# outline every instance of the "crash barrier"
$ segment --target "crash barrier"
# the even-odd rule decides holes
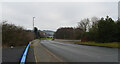
[[[20,64],[25,64],[27,54],[29,47],[31,43],[31,41],[26,47],[22,56],[21,61],[20,59]]]

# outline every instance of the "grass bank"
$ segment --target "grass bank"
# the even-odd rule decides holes
[[[46,40],[46,38],[39,38],[39,40]]]
[[[53,38],[39,38],[39,40],[42,40],[51,39]]]
[[[85,45],[98,46],[109,47],[116,48],[120,47],[118,44],[120,43],[116,42],[106,43],[102,43],[90,42],[76,42],[73,44],[78,44]]]

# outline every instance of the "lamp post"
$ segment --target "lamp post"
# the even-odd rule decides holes
[[[33,17],[33,33],[34,31],[34,23],[35,17]],[[35,37],[34,38],[35,40]]]
[[[34,23],[35,17],[33,17],[33,31],[34,29]]]

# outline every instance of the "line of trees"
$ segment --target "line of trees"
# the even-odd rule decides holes
[[[3,47],[6,46],[7,46],[7,47],[12,45],[13,46],[23,46],[28,44],[28,43],[34,39],[34,33],[28,30],[26,30],[23,28],[19,26],[15,26],[14,24],[9,24],[5,22],[3,22],[2,27],[2,43]]]
[[[102,18],[100,19],[96,17],[90,18],[92,19],[86,18],[84,19],[79,22],[77,27],[73,28],[74,27],[64,27],[60,28],[55,32],[54,37],[54,38],[61,39],[81,39],[81,41],[89,41],[104,42],[102,43],[107,42],[120,42],[120,35],[119,37],[120,33],[120,20],[115,21],[111,18],[108,16],[106,18]]]
[[[55,31],[54,38],[61,39],[80,39],[81,37],[82,32],[83,33],[82,29],[78,28],[68,27],[61,27],[63,28],[59,28],[56,32]]]
[[[40,37],[40,35],[38,31],[37,27],[34,27],[35,39],[41,38]]]

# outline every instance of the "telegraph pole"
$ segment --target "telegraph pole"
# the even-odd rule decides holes
[[[33,31],[34,29],[34,23],[35,17],[33,17]]]

